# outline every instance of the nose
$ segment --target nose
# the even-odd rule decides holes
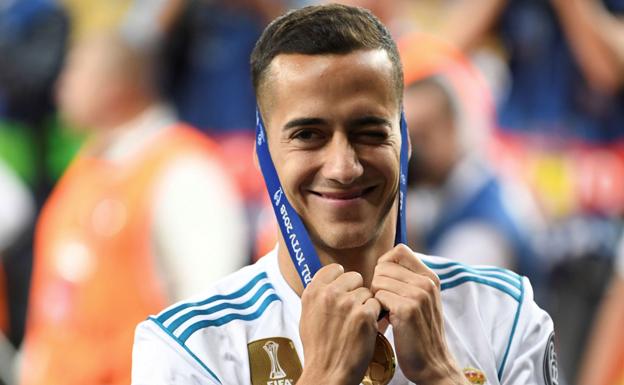
[[[331,141],[327,144],[326,149],[325,159],[322,170],[323,176],[327,179],[332,180],[341,184],[348,185],[356,181],[363,173],[363,167],[360,161],[356,150],[349,141],[347,137],[343,135],[334,135]]]

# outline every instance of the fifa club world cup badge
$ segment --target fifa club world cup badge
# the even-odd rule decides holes
[[[279,337],[275,337],[254,341],[248,344],[248,351],[251,381],[253,385],[294,385],[301,375],[302,367],[297,353],[293,343],[290,339]]]

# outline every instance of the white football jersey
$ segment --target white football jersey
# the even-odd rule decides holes
[[[287,385],[296,383],[304,358],[298,328],[301,310],[300,299],[283,278],[278,266],[276,249],[262,259],[217,282],[208,293],[188,301],[178,303],[140,323],[136,331],[133,355],[132,385],[219,384]],[[528,280],[512,272],[492,267],[471,267],[439,257],[421,256],[422,260],[440,277],[447,342],[459,366],[485,377],[487,385],[503,384],[508,385],[557,384],[557,371],[553,337],[553,325],[549,315],[535,304]],[[397,365],[391,385],[410,384]],[[394,347],[392,326],[384,334]]]

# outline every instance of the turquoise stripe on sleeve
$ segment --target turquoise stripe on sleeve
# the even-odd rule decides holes
[[[524,298],[524,285],[521,288],[520,298],[517,309],[512,328],[509,338],[507,346],[500,366],[498,370],[497,376],[500,383],[506,363],[510,349],[515,333],[518,323],[522,305]]]
[[[445,269],[451,267],[460,267],[465,269],[469,269],[478,272],[495,272],[507,275],[517,280],[520,276],[516,273],[507,269],[500,268],[491,266],[470,266],[457,262],[452,261],[444,263],[436,263],[424,260],[421,260],[431,269]]]
[[[233,313],[214,320],[205,320],[196,322],[190,326],[179,336],[179,340],[184,343],[185,343],[192,334],[201,329],[214,326],[221,326],[235,320],[239,320],[248,321],[253,320],[261,316],[268,306],[275,301],[280,301],[280,298],[276,294],[272,294],[267,296],[261,305],[254,313],[244,314]]]
[[[157,325],[184,349],[196,362],[198,362],[201,367],[205,369],[208,373],[218,384],[223,384],[213,371],[194,354],[184,343],[177,338],[162,325],[157,319],[152,317],[147,318]]]
[[[465,272],[470,273],[477,276],[489,278],[493,278],[501,280],[508,283],[520,291],[521,285],[516,277],[513,278],[509,275],[502,273],[499,268],[493,272],[479,271],[469,267],[460,265],[457,265],[455,270],[442,274],[437,275],[441,281],[447,279],[451,278],[461,273]]]
[[[164,323],[175,314],[187,308],[206,305],[206,304],[220,300],[231,300],[242,296],[248,292],[261,280],[267,278],[267,274],[263,272],[254,277],[253,279],[240,289],[232,293],[224,295],[215,295],[199,302],[187,303],[183,303],[160,314],[157,319],[160,323]]]
[[[171,332],[175,332],[176,329],[185,322],[196,316],[203,315],[208,315],[223,310],[228,309],[241,310],[253,306],[266,291],[274,287],[269,283],[266,283],[260,287],[254,295],[248,301],[241,303],[233,303],[227,302],[205,309],[197,309],[188,312],[178,318],[167,327]]]
[[[468,282],[474,282],[486,285],[497,289],[507,294],[517,301],[520,301],[522,293],[522,289],[520,289],[519,293],[515,293],[513,289],[506,286],[500,283],[487,279],[476,276],[465,276],[457,279],[441,283],[441,290],[444,290],[452,288]]]

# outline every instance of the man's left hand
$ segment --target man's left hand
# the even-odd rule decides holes
[[[371,288],[373,295],[389,313],[388,319],[393,328],[395,345],[399,366],[409,380],[420,385],[463,384],[467,381],[459,369],[447,346],[444,329],[443,311],[440,296],[440,279],[417,256],[411,249],[401,243],[385,254],[379,259],[374,272]]]

